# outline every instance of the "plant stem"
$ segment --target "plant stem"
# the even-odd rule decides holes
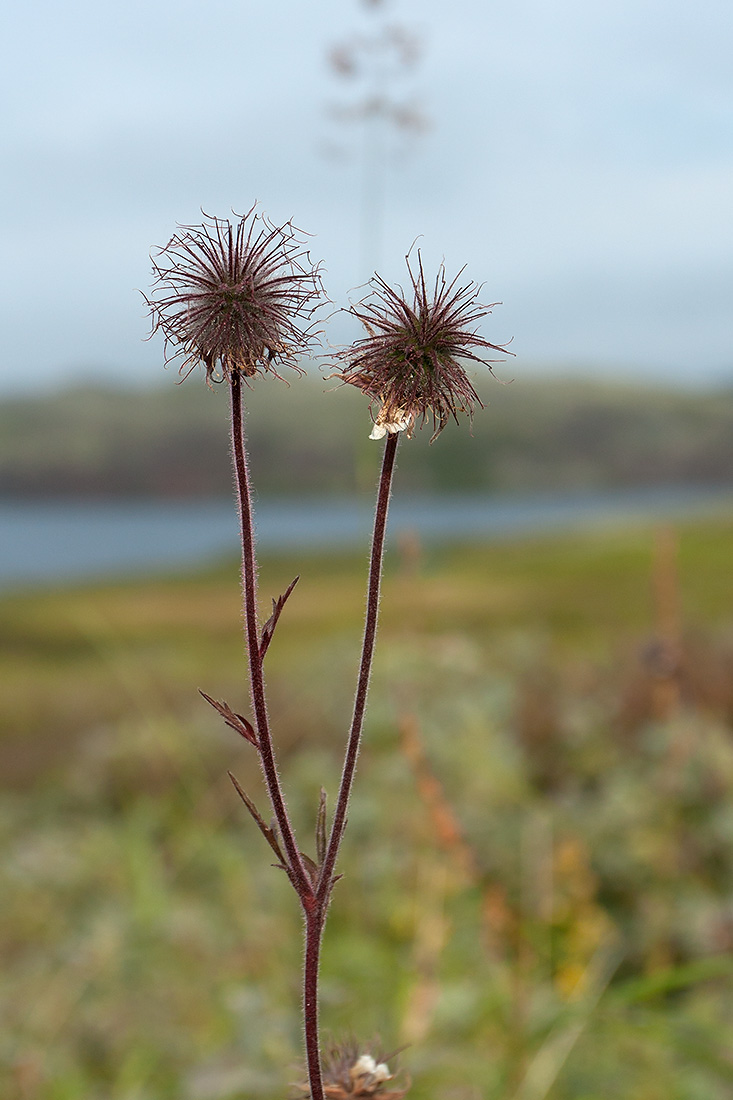
[[[242,386],[239,372],[233,371],[230,376],[232,449],[238,499],[242,548],[242,580],[246,638],[252,703],[258,738],[258,748],[263,772],[273,810],[280,832],[287,857],[291,879],[305,910],[313,903],[313,890],[304,867],[287,811],[275,760],[267,710],[264,677],[260,653],[259,630],[257,616],[257,576],[251,499],[242,413]]]
[[[379,485],[372,542],[368,582],[364,637],[352,721],[332,827],[318,884],[317,895],[319,903],[326,905],[332,885],[332,877],[346,825],[346,815],[358,757],[376,636],[384,543],[391,487],[399,434],[391,432],[387,437]]]
[[[376,637],[382,564],[389,501],[398,440],[398,434],[390,434],[385,449],[379,485],[369,570],[364,638],[352,720],[333,823],[320,876],[313,909],[306,912],[304,979],[304,1023],[306,1052],[311,1100],[324,1100],[320,1055],[318,1007],[320,949],[332,885],[332,876],[346,824],[347,809],[357,761]]]
[[[242,580],[246,638],[252,702],[262,769],[288,861],[288,870],[305,915],[305,943],[303,1005],[306,1054],[311,1100],[324,1100],[320,1053],[318,999],[319,987],[320,949],[333,880],[333,873],[346,825],[346,815],[358,757],[376,635],[384,544],[391,486],[398,440],[397,433],[388,435],[378,490],[368,581],[364,637],[352,719],[333,822],[316,891],[308,878],[288,815],[276,765],[267,709],[257,613],[257,577],[251,499],[242,413],[242,386],[239,374],[233,371],[231,379],[232,448],[239,508],[242,551]]]
[[[319,1023],[319,980],[320,950],[326,916],[327,902],[318,906],[306,916],[303,997],[303,1012],[307,1066],[311,1100],[324,1100],[320,1052]]]

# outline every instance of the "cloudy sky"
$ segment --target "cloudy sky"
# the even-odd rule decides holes
[[[200,209],[223,216],[248,209],[256,198],[274,220],[293,220],[313,235],[311,251],[325,262],[327,291],[340,306],[374,261],[391,281],[401,277],[405,253],[417,237],[429,266],[445,260],[449,274],[464,264],[497,307],[483,332],[498,343],[513,338],[515,378],[524,370],[566,368],[695,382],[733,380],[733,4],[726,0],[518,0],[502,5],[483,0],[389,0],[370,8],[357,0],[74,0],[11,0],[2,17],[2,263],[0,388],[6,392],[86,376],[161,381],[162,345],[144,340],[148,324],[139,290],[149,286],[150,246],[165,243],[178,222],[200,221]],[[362,241],[364,149],[376,150],[357,123],[336,122],[328,108],[358,104],[364,85],[335,75],[325,62],[329,48],[397,22],[419,35],[424,53],[418,64],[389,88],[396,102],[419,104],[431,128],[405,146],[383,133],[376,182],[383,190],[383,230]],[[337,316],[330,335],[338,341],[346,330]]]

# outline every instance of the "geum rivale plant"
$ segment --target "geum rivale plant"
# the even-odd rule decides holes
[[[253,208],[235,222],[206,216],[199,226],[183,226],[155,256],[150,305],[153,331],[164,333],[167,359],[177,359],[184,374],[203,364],[207,380],[226,383],[231,397],[231,441],[240,521],[244,618],[252,713],[251,720],[203,693],[227,724],[251,744],[258,755],[272,810],[272,824],[266,821],[232,775],[234,785],[296,892],[305,920],[303,1015],[308,1083],[304,1090],[315,1100],[353,1096],[401,1097],[404,1091],[391,1086],[389,1068],[366,1048],[347,1044],[321,1058],[318,1023],[318,989],[320,949],[342,841],[362,733],[376,634],[384,543],[392,481],[399,438],[430,418],[436,437],[448,421],[462,413],[471,418],[479,398],[466,373],[463,360],[491,363],[478,353],[504,350],[481,337],[475,329],[492,307],[479,305],[477,286],[458,277],[449,283],[441,266],[434,284],[426,284],[421,257],[408,266],[409,290],[394,289],[375,275],[371,295],[350,309],[367,331],[362,339],[335,354],[335,377],[362,390],[371,400],[373,415],[372,439],[385,439],[372,538],[363,642],[352,717],[347,739],[342,774],[330,828],[327,819],[326,793],[322,790],[317,814],[315,856],[305,854],[296,837],[280,779],[267,705],[264,663],[278,620],[298,578],[272,604],[272,615],[261,625],[257,614],[258,592],[252,501],[243,414],[245,389],[257,375],[274,374],[284,365],[299,370],[299,360],[318,338],[316,314],[324,299],[318,267],[312,263],[302,234],[290,223],[275,226]]]

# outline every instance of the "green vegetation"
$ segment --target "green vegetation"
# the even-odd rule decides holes
[[[400,1059],[413,1078],[413,1100],[728,1100],[733,1084],[733,917],[733,588],[733,523],[724,519],[680,527],[678,544],[646,530],[419,551],[407,538],[388,561],[373,694],[343,862],[350,872],[337,888],[324,957],[324,1026],[409,1047]],[[15,594],[0,599],[0,640],[6,672],[0,693],[2,796],[0,1096],[15,1100],[271,1100],[299,1078],[299,917],[296,904],[226,779],[229,767],[253,794],[259,787],[252,754],[196,694],[196,686],[242,710],[246,704],[235,564],[193,575]],[[262,606],[301,573],[267,659],[274,723],[297,824],[306,836],[323,782],[333,793],[358,652],[365,563],[361,555],[264,559],[261,577]],[[676,668],[659,658],[664,645],[681,647]]]
[[[399,455],[401,490],[525,490],[692,483],[729,483],[733,466],[733,391],[699,393],[582,381],[519,378],[508,386],[484,376],[477,384],[487,409],[476,418],[472,436],[448,426],[437,449],[428,447],[430,432],[423,432]],[[0,496],[26,497],[73,496],[213,496],[229,494],[231,477],[227,440],[227,393],[216,387],[206,392],[200,377],[177,386],[173,374],[161,389],[133,391],[85,387],[44,398],[6,400],[0,408]],[[379,453],[367,438],[368,419],[363,395],[318,376],[293,380],[285,401],[283,383],[268,378],[248,394],[250,444],[259,492],[284,494],[349,492],[374,485]],[[511,363],[498,370],[511,378]]]

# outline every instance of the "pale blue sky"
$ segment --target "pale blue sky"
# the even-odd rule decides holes
[[[503,300],[483,331],[496,343],[514,337],[511,374],[555,366],[703,382],[733,377],[733,10],[730,0],[595,0],[520,0],[500,5],[480,0],[390,0],[385,14],[420,31],[425,59],[406,87],[420,99],[433,127],[402,163],[390,163],[386,173],[385,231],[380,266],[389,279],[400,277],[404,253],[418,234],[429,266],[445,257],[449,273],[465,263],[490,301]],[[143,341],[148,325],[136,288],[148,287],[150,247],[167,241],[177,222],[197,221],[200,208],[221,215],[248,208],[256,198],[274,219],[290,218],[313,234],[312,250],[325,264],[327,289],[339,305],[359,279],[359,158],[333,161],[318,152],[339,135],[324,109],[346,89],[326,70],[326,48],[370,21],[356,0],[207,0],[127,0],[122,4],[93,0],[15,0],[2,17],[2,263],[0,389],[28,389],[79,375],[161,381],[161,343]],[[344,335],[336,321],[331,338]]]

